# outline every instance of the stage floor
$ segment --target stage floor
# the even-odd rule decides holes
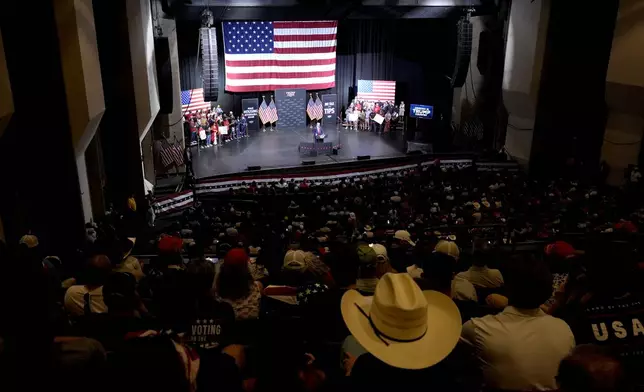
[[[397,130],[393,135],[388,134],[378,135],[374,133],[350,130],[339,127],[333,130],[327,130],[325,141],[341,145],[337,155],[318,153],[317,157],[298,153],[299,142],[313,142],[312,131],[308,127],[301,130],[280,130],[252,133],[250,137],[232,141],[222,146],[201,149],[197,147],[192,147],[193,157],[193,168],[196,178],[201,178],[234,173],[246,171],[248,166],[260,166],[264,169],[299,166],[303,160],[315,160],[317,165],[322,164],[329,164],[353,160],[358,156],[369,155],[373,158],[395,157],[404,156],[404,144],[402,132]]]

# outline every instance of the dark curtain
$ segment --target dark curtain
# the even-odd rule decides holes
[[[456,41],[456,20],[448,19],[390,19],[386,20],[341,20],[338,27],[338,42],[336,64],[336,87],[331,89],[316,91],[320,94],[331,93],[338,93],[338,108],[346,106],[355,93],[355,87],[359,79],[374,80],[395,80],[397,84],[396,101],[434,105],[436,113],[451,114],[451,87],[445,75],[451,75],[453,71]],[[201,87],[201,69],[197,57],[199,23],[180,22],[177,26],[179,45],[181,84],[182,90]],[[237,114],[241,109],[241,99],[246,98],[259,98],[261,104],[263,94],[268,101],[271,92],[237,94],[224,92],[225,80],[224,57],[221,33],[221,23],[217,21],[219,56],[219,79],[220,91],[218,103],[225,111],[232,110]]]

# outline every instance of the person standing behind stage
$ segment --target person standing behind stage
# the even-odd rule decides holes
[[[365,105],[365,126],[366,130],[371,130],[370,126],[370,122],[372,110],[372,103],[368,103],[366,104]]]

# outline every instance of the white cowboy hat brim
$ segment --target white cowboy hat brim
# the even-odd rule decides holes
[[[383,343],[372,328],[369,319],[362,314],[355,304],[361,307],[369,315],[373,297],[365,297],[355,290],[349,290],[343,295],[341,303],[341,310],[343,318],[350,332],[366,350],[380,360],[394,367],[406,369],[423,369],[435,365],[445,358],[455,347],[459,340],[461,334],[462,324],[460,313],[455,303],[447,296],[436,291],[422,291],[428,303],[427,318],[427,330],[424,336],[417,341],[401,343],[384,338],[390,345]]]

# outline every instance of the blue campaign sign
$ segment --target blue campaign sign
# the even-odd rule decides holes
[[[410,117],[422,119],[432,119],[434,112],[433,106],[424,105],[416,104],[410,104]]]

